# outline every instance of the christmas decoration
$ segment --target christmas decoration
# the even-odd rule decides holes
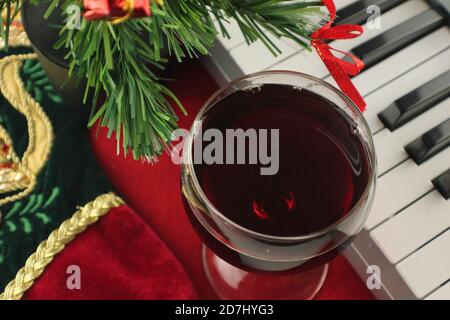
[[[197,297],[192,284],[180,264],[166,246],[135,212],[125,205],[122,199],[115,194],[97,164],[89,147],[88,136],[83,123],[87,118],[87,110],[70,105],[54,91],[34,53],[30,54],[23,37],[13,36],[10,44],[18,54],[7,55],[0,58],[0,288],[0,300],[35,299],[189,299]],[[73,267],[79,268],[81,290],[70,290],[68,278]]]
[[[111,1],[107,0],[84,0],[83,4],[84,10],[84,17],[88,20],[109,20],[116,24],[123,22],[132,17],[141,17],[150,16],[150,9],[149,0],[115,0]]]
[[[20,54],[7,56],[0,59],[0,126],[3,140],[6,145],[6,158],[12,159],[12,166],[0,169],[1,188],[0,193],[1,216],[0,220],[0,287],[3,289],[25,263],[27,259],[36,249],[39,243],[47,238],[52,231],[75,212],[78,205],[86,204],[101,194],[111,191],[112,187],[101,173],[88,146],[88,138],[83,123],[87,118],[86,110],[69,106],[63,103],[50,85],[34,53],[25,53],[30,50],[15,48]]]
[[[287,38],[308,49],[313,45],[341,87],[362,109],[364,103],[346,75],[354,74],[362,68],[360,61],[350,64],[334,57],[324,39],[342,39],[357,36],[351,33],[356,28],[330,27],[336,12],[332,1],[239,0],[83,0],[81,7],[78,0],[51,0],[43,17],[47,17],[57,8],[69,14],[65,25],[60,26],[60,39],[54,39],[54,48],[66,48],[70,53],[65,57],[69,63],[69,76],[78,79],[85,87],[83,101],[92,105],[88,127],[98,121],[109,128],[109,137],[115,134],[118,154],[121,146],[126,155],[131,150],[133,157],[152,161],[166,149],[179,119],[171,106],[171,100],[185,115],[185,110],[174,94],[166,86],[156,70],[163,69],[167,59],[165,52],[179,60],[209,54],[218,33],[228,36],[227,29],[230,20],[235,20],[248,44],[260,40],[276,55],[281,52],[268,35],[278,38]],[[20,10],[21,0],[0,0],[0,8],[4,11],[0,32],[7,46],[10,25]],[[43,0],[23,0],[38,4]]]

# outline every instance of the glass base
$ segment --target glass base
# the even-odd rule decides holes
[[[325,280],[328,270],[328,264],[306,272],[287,275],[276,275],[253,273],[242,270],[228,263],[220,258],[203,244],[203,265],[208,279],[214,291],[221,299],[228,300],[311,300],[317,295]]]

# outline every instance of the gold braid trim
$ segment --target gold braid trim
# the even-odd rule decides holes
[[[6,287],[4,292],[0,296],[0,300],[19,300],[28,289],[32,286],[34,282],[44,271],[46,267],[50,264],[57,254],[61,252],[77,235],[81,233],[90,225],[96,222],[102,216],[108,213],[111,209],[119,206],[123,204],[123,200],[113,193],[109,193],[98,196],[95,200],[88,203],[83,207],[79,208],[70,219],[64,221],[59,228],[52,232],[48,238],[39,245],[36,251],[27,260],[24,267],[19,270],[15,278]]]

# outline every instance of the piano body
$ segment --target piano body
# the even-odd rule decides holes
[[[367,64],[363,72],[353,78],[354,83],[367,102],[366,119],[374,136],[378,162],[378,179],[374,205],[363,231],[344,253],[365,282],[369,276],[368,267],[374,265],[380,268],[381,289],[373,289],[374,295],[381,299],[450,299],[450,195],[450,0],[334,0],[338,10],[337,23],[356,23],[364,25],[371,13],[366,11],[369,5],[377,5],[381,13],[379,28],[366,26],[363,36],[350,40],[336,41],[330,44],[335,48],[358,55]],[[260,41],[248,47],[236,23],[231,21],[228,29],[232,39],[219,38],[211,55],[203,61],[220,85],[243,75],[264,70],[292,70],[310,74],[336,85],[316,53],[302,49],[298,44],[269,35],[283,52],[277,56],[273,56]]]

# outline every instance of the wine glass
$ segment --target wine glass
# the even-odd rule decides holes
[[[376,172],[376,158],[371,134],[367,124],[358,108],[340,91],[328,83],[309,75],[287,71],[268,71],[248,75],[234,81],[217,91],[205,104],[198,114],[183,147],[183,160],[181,174],[181,188],[186,211],[193,226],[203,241],[203,265],[210,284],[221,299],[312,299],[318,292],[326,277],[329,261],[344,248],[361,231],[372,204],[375,190]],[[281,125],[279,140],[280,154],[280,172],[272,177],[261,177],[261,183],[265,182],[265,190],[271,191],[258,202],[247,200],[249,192],[252,197],[260,185],[259,178],[250,177],[248,171],[255,167],[234,164],[214,163],[214,171],[208,172],[208,178],[201,171],[207,164],[198,165],[194,159],[196,139],[201,139],[202,125],[209,122],[235,126],[255,124],[259,129]],[[359,179],[340,190],[338,186],[345,185],[344,165],[346,160],[332,153],[333,147],[321,143],[335,143],[342,149],[343,144],[351,150],[346,155]],[[277,222],[264,211],[262,202],[274,217],[286,216],[307,206],[308,210],[297,217],[282,218]],[[342,133],[321,136],[307,125],[312,120],[318,123],[310,126]],[[345,210],[337,215],[332,205],[337,198],[339,203],[347,202]],[[298,137],[287,141],[283,132],[300,132]],[[245,216],[248,212],[242,209],[241,203],[248,207],[249,215],[257,213],[261,221]],[[299,191],[294,194],[279,187],[291,183],[291,189]],[[307,169],[297,162],[296,154],[298,149],[302,163],[308,163]],[[278,193],[282,195],[283,207],[279,206]],[[287,143],[293,145],[293,149],[282,149]],[[334,140],[347,139],[345,144]],[[216,186],[212,192],[208,183]],[[216,121],[217,114],[221,115],[220,122]],[[324,142],[324,137],[330,138],[330,142]],[[329,191],[320,195],[321,189]],[[288,223],[283,224],[284,219],[290,219]],[[345,202],[349,194],[351,201]],[[320,200],[312,203],[312,198]],[[325,126],[321,121],[328,121]]]

